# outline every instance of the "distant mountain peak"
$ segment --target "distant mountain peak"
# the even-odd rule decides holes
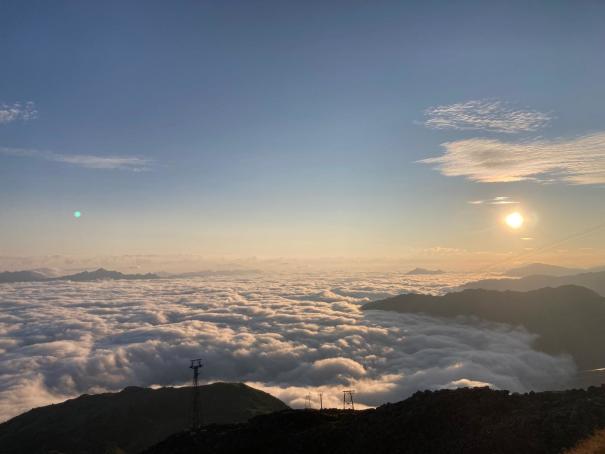
[[[35,282],[48,280],[47,276],[37,271],[24,270],[22,271],[10,271],[0,272],[0,283],[30,282]]]
[[[477,288],[481,288],[491,290],[504,290],[527,291],[535,290],[547,287],[558,287],[572,285],[588,288],[605,297],[605,271],[599,272],[586,272],[577,274],[558,276],[540,274],[525,276],[518,278],[505,278],[487,279],[469,282],[461,286],[460,289]]]
[[[93,271],[85,271],[69,275],[54,277],[49,277],[39,272],[27,270],[12,272],[0,272],[0,283],[35,282],[55,281],[64,280],[84,282],[88,281],[107,280],[139,280],[158,279],[161,277],[153,273],[141,274],[125,274],[117,271],[109,270],[101,267]]]
[[[531,275],[565,276],[564,275],[576,274],[586,270],[578,268],[569,268],[561,266],[541,263],[536,262],[510,269],[505,272],[506,276],[523,277]]]
[[[130,280],[153,279],[159,279],[159,276],[151,273],[143,274],[125,274],[117,271],[109,270],[103,268],[99,268],[93,271],[84,271],[80,273],[64,276],[54,279],[59,280],[84,281],[109,280]]]
[[[434,270],[418,267],[407,272],[406,275],[436,275],[445,274],[445,271],[444,271],[440,269]]]

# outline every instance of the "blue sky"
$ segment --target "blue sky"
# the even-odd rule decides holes
[[[605,4],[597,1],[487,2],[248,1],[142,2],[7,2],[2,3],[0,18],[0,255],[189,253],[215,255],[304,256],[405,256],[453,250],[460,259],[480,254],[525,253],[605,220],[604,87]],[[567,261],[592,262],[603,256],[602,234],[567,243]],[[475,162],[485,149],[510,159],[484,182],[479,175],[491,164]],[[528,220],[521,232],[509,232],[500,220],[511,208],[521,210]],[[442,157],[455,148],[460,154],[432,164],[416,161]],[[511,204],[492,204],[494,197],[508,197]],[[429,121],[446,114],[445,123]],[[74,209],[83,212],[78,220],[72,216]],[[493,127],[500,121],[512,130]]]

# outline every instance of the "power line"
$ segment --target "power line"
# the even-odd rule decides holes
[[[527,252],[522,253],[497,262],[479,269],[479,271],[488,271],[500,266],[511,261],[526,258],[558,246],[574,239],[578,239],[589,235],[605,227],[605,222],[603,222],[586,229],[567,236]]]

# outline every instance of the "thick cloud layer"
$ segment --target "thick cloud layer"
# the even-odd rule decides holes
[[[0,285],[0,419],[5,419],[30,408],[85,393],[120,389],[128,385],[184,385],[189,379],[188,359],[204,357],[203,377],[209,381],[220,380],[245,381],[266,389],[291,404],[303,406],[305,395],[323,392],[326,404],[338,405],[343,387],[356,389],[361,405],[373,405],[402,399],[418,389],[485,384],[516,391],[544,389],[563,384],[575,371],[570,357],[553,357],[531,350],[532,334],[505,326],[459,320],[444,320],[416,315],[359,311],[360,303],[407,291],[439,292],[462,283],[460,277],[444,276],[412,277],[395,274],[322,275],[303,274],[253,278],[215,277],[191,280],[79,283],[63,282]]]

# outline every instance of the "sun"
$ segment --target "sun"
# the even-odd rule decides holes
[[[506,216],[505,221],[508,226],[513,229],[518,229],[523,226],[524,220],[524,219],[522,215],[518,212],[513,212]]]

